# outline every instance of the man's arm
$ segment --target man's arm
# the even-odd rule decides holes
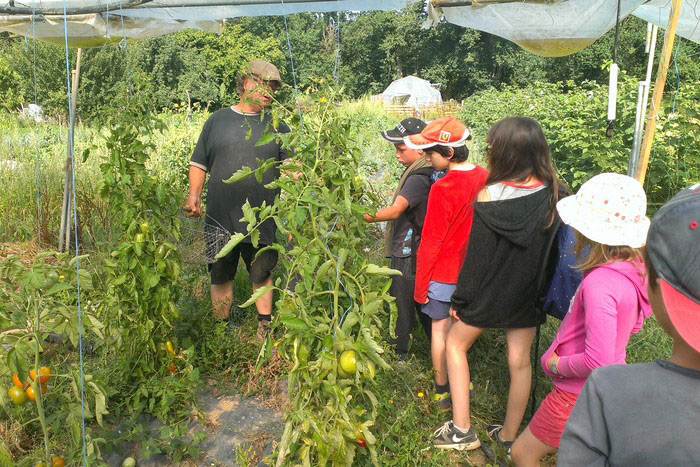
[[[409,206],[409,201],[403,196],[399,195],[391,206],[382,209],[378,211],[373,215],[367,214],[362,214],[366,222],[378,222],[397,219]]]
[[[186,203],[183,208],[187,216],[194,217],[198,217],[202,215],[201,204],[201,195],[206,175],[206,171],[194,165],[189,165],[189,194]]]
[[[588,379],[577,400],[574,408],[567,422],[565,430],[562,436],[557,458],[557,466],[561,467],[576,466],[609,466],[609,442],[608,429],[603,408],[603,404],[598,393],[596,381],[597,372],[593,372]]]

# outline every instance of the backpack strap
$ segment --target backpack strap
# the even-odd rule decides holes
[[[546,275],[553,245],[554,245],[558,232],[562,225],[561,219],[556,215],[556,219],[546,240],[544,252],[538,271],[536,282],[537,292],[536,294],[535,305],[537,321],[539,324],[539,317],[543,312],[541,304],[540,296],[544,288]],[[530,419],[534,415],[536,404],[536,397],[538,382],[537,372],[539,367],[537,363],[539,359],[540,331],[541,324],[536,325],[535,346],[535,351],[532,358],[533,375],[533,381],[530,400]]]

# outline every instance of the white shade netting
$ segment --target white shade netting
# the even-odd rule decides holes
[[[475,2],[470,6],[451,7],[443,3],[442,10],[447,21],[462,26],[480,30],[499,36],[514,42],[526,50],[541,56],[551,57],[564,56],[578,51],[586,47],[615,26],[617,15],[617,0],[565,0],[556,2],[550,1],[528,2]],[[624,18],[645,2],[643,0],[621,0],[620,17]]]
[[[98,47],[110,43],[119,42],[122,38],[131,39],[145,39],[185,29],[197,29],[208,32],[221,33],[223,26],[223,21],[189,21],[168,19],[136,18],[124,17],[108,14],[67,15],[68,43],[70,47]],[[16,16],[0,16],[0,30],[61,45],[65,44],[64,31],[64,17],[57,15],[35,16],[33,23],[31,15],[18,15]]]
[[[65,0],[29,0],[18,3],[12,0],[0,0],[0,31],[6,31],[50,42],[64,42],[63,9],[68,10],[68,42],[71,47],[92,47],[118,41],[123,37],[130,39],[142,39],[170,33],[183,29],[192,28],[215,33],[221,32],[224,19],[252,16],[271,16],[307,12],[319,12],[385,10],[398,10],[406,6],[411,0],[288,0],[288,4],[280,0],[121,0]],[[75,9],[80,10],[79,14],[70,14]],[[32,12],[34,16],[34,25],[32,25]]]
[[[394,81],[386,88],[382,94],[382,99],[384,103],[395,103],[415,107],[419,107],[443,103],[440,91],[433,86],[429,81],[413,76],[408,76]]]
[[[700,43],[700,0],[683,0],[677,30],[678,35],[689,40]],[[672,3],[670,0],[652,0],[637,8],[633,14],[642,19],[663,28],[667,27],[669,17]]]

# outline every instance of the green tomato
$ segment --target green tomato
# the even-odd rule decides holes
[[[354,374],[356,370],[356,355],[354,350],[345,350],[341,355],[339,361],[340,367],[343,371],[349,375]]]
[[[140,233],[134,237],[135,242],[141,244],[142,244],[145,242],[145,238],[144,234]]]
[[[339,377],[340,375],[341,377],[342,378],[350,378],[351,376],[351,374],[347,372],[339,365],[337,369]]]
[[[141,232],[141,233],[146,234],[148,233],[149,229],[150,226],[148,222],[142,222],[139,227]]]
[[[59,276],[57,272],[53,271],[51,271],[47,273],[46,277],[54,282],[54,283],[58,281],[59,280]]]
[[[126,457],[122,463],[122,467],[135,467],[136,465],[136,460],[132,457]]]

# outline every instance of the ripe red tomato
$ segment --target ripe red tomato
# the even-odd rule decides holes
[[[33,387],[29,386],[26,390],[26,395],[29,400],[34,401],[36,400],[36,395]],[[42,384],[38,386],[40,394],[43,395],[47,392],[48,389],[46,384]]]
[[[49,381],[51,373],[51,372],[50,368],[46,367],[41,367],[39,370],[39,375],[40,375],[38,383],[40,384],[44,384]],[[31,380],[34,381],[35,379],[36,373],[34,369],[32,369],[29,374]]]

